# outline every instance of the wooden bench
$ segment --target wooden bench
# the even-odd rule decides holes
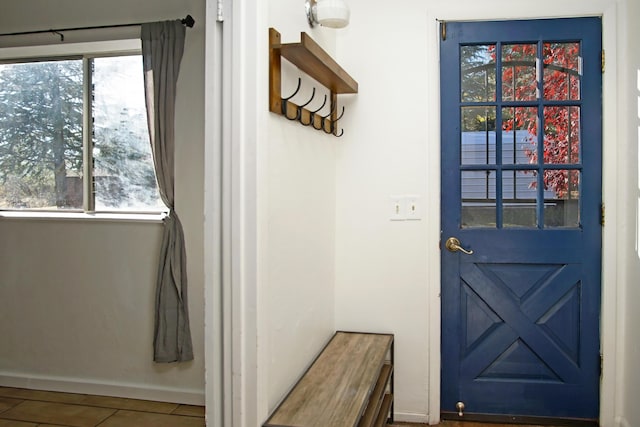
[[[387,422],[393,422],[393,379],[394,337],[390,334],[375,334],[338,331],[331,339],[310,367],[263,425],[267,427],[375,427],[386,426]]]

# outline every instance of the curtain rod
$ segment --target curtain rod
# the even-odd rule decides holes
[[[42,30],[28,31],[22,32],[6,33],[0,34],[0,37],[5,36],[14,36],[35,34],[48,33],[52,33],[60,36],[62,42],[64,40],[64,36],[61,32],[70,31],[90,30],[97,29],[101,29],[125,27],[138,26],[145,24],[143,23],[133,23],[129,24],[121,24],[111,25],[95,26],[81,27],[65,28]],[[195,21],[191,15],[187,15],[185,18],[180,20],[182,24],[190,28],[194,27]]]

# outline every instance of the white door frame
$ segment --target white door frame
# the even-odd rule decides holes
[[[218,21],[218,0],[206,0],[205,49],[205,153],[204,184],[205,194],[204,206],[205,214],[204,234],[205,326],[205,397],[207,425],[211,427],[223,427],[226,422],[225,418],[231,415],[230,408],[225,404],[224,397],[229,387],[225,384],[224,363],[226,356],[222,339],[228,334],[223,331],[223,294],[222,289],[223,273],[223,243],[222,209],[223,189],[222,183],[223,165],[222,156],[223,108],[222,104],[223,94],[223,23]]]
[[[206,0],[205,121],[205,344],[206,415],[208,427],[257,427],[260,417],[258,377],[257,318],[257,239],[256,218],[257,214],[256,143],[259,126],[256,119],[259,107],[255,101],[258,71],[256,64],[260,50],[257,34],[261,29],[257,23],[262,11],[257,0]]]

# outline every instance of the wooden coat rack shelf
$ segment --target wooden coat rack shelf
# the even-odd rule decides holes
[[[306,33],[301,32],[301,41],[297,43],[282,44],[280,32],[270,27],[269,32],[269,108],[271,112],[285,116],[288,120],[295,120],[306,126],[312,126],[316,129],[335,136],[342,136],[343,132],[338,133],[338,122],[344,112],[344,108],[338,113],[337,94],[353,94],[358,92],[358,83],[325,51]],[[297,104],[291,101],[300,89],[301,79],[298,80],[298,86],[294,93],[286,97],[282,97],[281,90],[281,60],[282,56],[287,60],[328,89],[330,93],[330,104],[326,106],[327,100],[326,94],[323,103],[319,106],[311,107],[315,97],[315,87],[310,100],[302,104]]]

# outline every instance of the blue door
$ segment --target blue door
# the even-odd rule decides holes
[[[597,18],[486,22],[451,22],[443,24],[441,42],[441,113],[442,351],[441,410],[443,418],[533,420],[537,417],[594,420],[599,416],[601,254],[601,20]]]

